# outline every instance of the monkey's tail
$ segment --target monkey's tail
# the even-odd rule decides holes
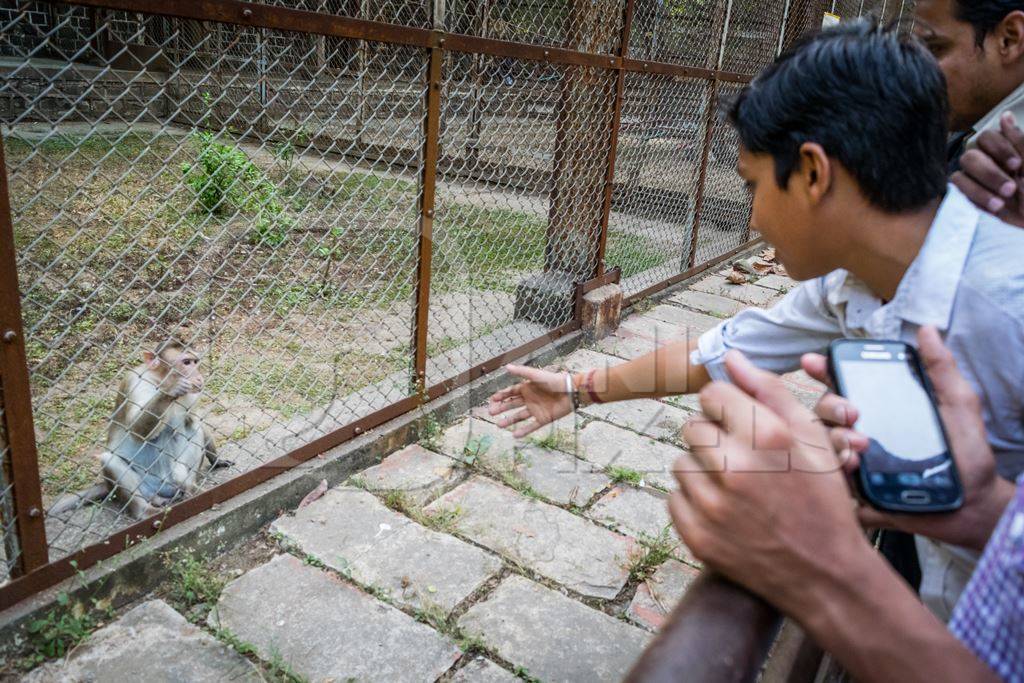
[[[102,500],[110,493],[110,485],[107,483],[99,483],[83,491],[64,495],[49,509],[48,516],[53,517],[69,511],[78,509],[87,503]]]

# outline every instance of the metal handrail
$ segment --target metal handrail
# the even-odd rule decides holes
[[[692,585],[664,624],[660,633],[643,654],[626,679],[627,683],[689,683],[712,682],[719,683],[752,681],[756,679],[782,624],[782,615],[770,604],[714,572],[705,570]]]

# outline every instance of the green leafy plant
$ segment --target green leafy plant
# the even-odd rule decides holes
[[[180,549],[169,556],[169,569],[172,577],[170,595],[171,599],[188,607],[200,604],[213,604],[218,600],[226,582],[205,562],[197,557],[192,551]]]
[[[60,593],[57,597],[57,608],[49,611],[42,617],[31,622],[27,628],[29,639],[29,653],[23,662],[24,668],[31,668],[46,660],[64,656],[75,646],[86,638],[101,624],[94,615],[80,605],[72,605],[68,593]]]
[[[250,239],[254,243],[277,247],[286,240],[289,232],[294,226],[294,220],[286,215],[276,188],[263,171],[236,145],[219,141],[212,132],[199,131],[193,134],[198,150],[195,163],[186,163],[181,167],[186,183],[197,197],[200,207],[209,215],[223,217],[239,212],[257,213]]]
[[[630,557],[630,578],[642,581],[650,577],[659,566],[672,557],[673,552],[678,544],[672,535],[671,526],[667,526],[655,537],[642,533],[639,538],[640,544]]]

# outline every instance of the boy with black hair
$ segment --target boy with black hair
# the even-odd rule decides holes
[[[508,370],[526,381],[492,396],[490,412],[520,437],[571,412],[575,401],[613,401],[697,392],[711,380],[728,380],[723,357],[735,348],[760,367],[778,373],[799,369],[803,354],[824,351],[832,340],[844,337],[899,339],[914,345],[921,326],[937,326],[983,402],[988,434],[1003,476],[1017,475],[1024,464],[1024,259],[1007,256],[1024,253],[1024,232],[980,211],[957,190],[944,184],[947,100],[941,73],[923,46],[862,21],[834,28],[808,39],[777,60],[744,90],[729,113],[741,141],[738,170],[753,194],[752,226],[763,234],[791,275],[805,281],[770,310],[747,309],[693,341],[676,342],[626,364],[570,375],[511,365]],[[922,596],[939,615],[947,618],[973,567],[973,555],[924,546]]]

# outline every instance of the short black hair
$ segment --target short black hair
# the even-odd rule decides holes
[[[1024,11],[1024,1],[1020,0],[954,0],[955,13],[958,20],[971,24],[975,30],[976,42],[980,46],[986,37],[1009,13],[1019,10]]]
[[[932,56],[915,40],[881,28],[872,20],[857,20],[805,38],[768,67],[738,95],[727,114],[745,149],[753,153],[768,153],[774,158],[778,185],[784,189],[799,160],[801,144],[817,142],[853,175],[867,199],[883,211],[899,213],[920,208],[944,193],[946,185],[945,157],[948,105],[944,78]]]

